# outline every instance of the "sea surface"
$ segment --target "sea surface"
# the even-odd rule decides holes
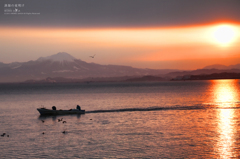
[[[60,84],[0,84],[0,134],[6,133],[6,136],[0,136],[0,158],[81,158],[240,158],[240,80],[211,80],[207,81],[180,81],[129,83],[82,83]],[[55,105],[59,109],[67,109],[76,108],[76,105],[80,105],[82,109],[86,109],[86,114],[80,115],[48,116],[49,117],[40,116],[36,109],[41,107],[50,108]],[[66,123],[57,120],[62,118]]]

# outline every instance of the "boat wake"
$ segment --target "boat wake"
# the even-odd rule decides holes
[[[161,111],[168,110],[189,110],[206,109],[240,109],[240,107],[222,107],[210,105],[198,105],[196,106],[181,106],[165,107],[155,107],[139,108],[129,108],[117,109],[103,110],[99,110],[85,111],[85,113],[99,113],[116,112],[124,112],[141,111],[159,111],[163,110]]]

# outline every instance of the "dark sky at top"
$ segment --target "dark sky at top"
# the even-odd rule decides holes
[[[240,0],[1,0],[0,3],[2,9],[0,17],[0,25],[3,26],[53,27],[135,27],[170,26],[189,25],[202,24],[223,21],[231,21],[240,22]],[[40,15],[4,15],[5,4],[24,4],[24,7],[19,8],[21,12],[40,13]]]

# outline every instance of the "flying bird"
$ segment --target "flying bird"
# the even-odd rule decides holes
[[[46,122],[43,120],[42,120],[41,119],[42,123]]]
[[[90,56],[88,57],[94,58],[96,54],[92,55],[94,56]]]
[[[64,123],[66,123],[66,121],[61,122]]]

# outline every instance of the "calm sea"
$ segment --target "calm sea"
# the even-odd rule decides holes
[[[240,80],[213,80],[211,81],[152,82],[140,83],[100,83],[78,84],[10,84],[0,85],[0,134],[7,133],[4,137],[0,136],[0,158],[232,158],[240,158]],[[41,117],[35,108],[41,107],[50,108],[54,105],[59,109],[67,109],[76,108],[77,104],[87,111],[85,115],[72,115]],[[58,122],[61,117],[66,123]]]

